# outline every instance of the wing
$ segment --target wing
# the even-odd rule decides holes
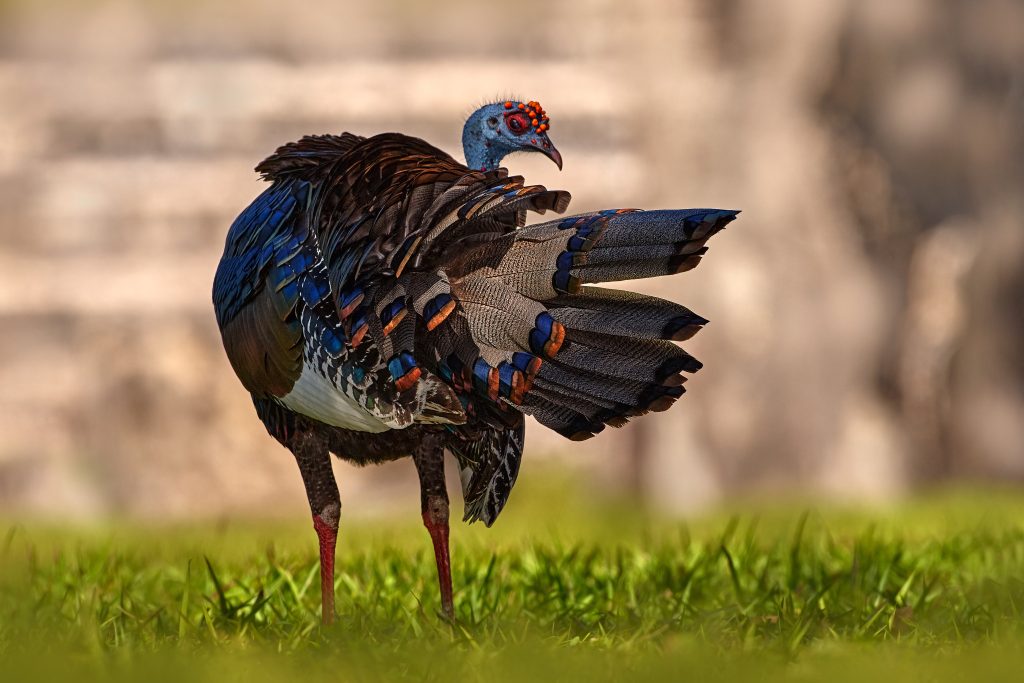
[[[255,169],[274,183],[240,214],[229,229],[222,258],[215,275],[213,297],[216,317],[230,362],[245,387],[257,398],[281,397],[289,393],[301,372],[305,338],[300,312],[307,305],[316,306],[320,291],[326,288],[326,275],[317,271],[318,259],[308,220],[318,173],[333,164],[363,138],[346,133],[341,136],[312,136],[280,148]],[[341,340],[328,329],[321,336],[329,348],[340,348]]]
[[[463,311],[459,311],[445,268],[477,245],[506,234],[525,222],[526,211],[565,210],[569,194],[524,185],[522,178],[473,171],[423,141],[394,133],[356,140],[342,153],[327,155],[323,138],[308,138],[285,146],[259,167],[276,185],[302,178],[313,186],[307,221],[318,261],[325,271],[334,314],[340,326],[345,351],[338,357],[314,359],[364,409],[394,429],[425,422],[458,423],[477,418],[471,387],[451,378],[444,357],[471,365],[480,354]],[[504,408],[489,406],[480,413],[497,426],[515,418],[501,415]]]
[[[256,397],[281,397],[289,392],[302,370],[303,336],[297,310],[300,299],[300,278],[308,265],[308,233],[305,220],[310,194],[308,183],[293,180],[277,184],[266,190],[235,220],[228,233],[224,255],[215,274],[213,297],[216,316],[228,358],[244,386]]]

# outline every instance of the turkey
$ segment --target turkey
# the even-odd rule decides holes
[[[444,475],[444,450],[451,451],[460,468],[466,520],[492,525],[507,502],[521,465],[525,414],[570,439],[582,440],[648,412],[665,410],[683,394],[685,377],[702,366],[674,343],[691,337],[708,321],[684,307],[652,296],[587,285],[679,273],[698,265],[708,239],[736,217],[737,211],[706,209],[644,211],[615,208],[526,225],[529,213],[565,212],[571,195],[510,176],[499,164],[510,152],[540,152],[561,168],[562,158],[549,137],[550,119],[538,102],[507,101],[484,105],[464,122],[465,165],[420,139],[390,132],[366,138],[351,134],[312,136],[282,146],[255,168],[270,185],[233,221],[213,284],[213,303],[227,356],[270,435],[291,451],[301,473],[319,542],[323,622],[334,619],[334,562],[341,504],[329,454],[362,465],[412,456],[420,480],[422,520],[432,540],[444,615],[454,616],[449,553],[449,504]]]

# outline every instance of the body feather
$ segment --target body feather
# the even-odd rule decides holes
[[[585,438],[646,412],[665,409],[683,393],[684,373],[694,373],[701,365],[673,343],[693,336],[707,321],[683,306],[650,296],[584,285],[676,273],[694,267],[706,250],[705,242],[734,218],[737,212],[706,209],[678,211],[610,210],[568,217],[524,227],[529,213],[565,212],[570,195],[530,184],[503,171],[473,171],[424,141],[392,133],[368,138],[349,135],[308,137],[284,146],[256,168],[272,185],[233,223],[215,281],[214,302],[228,357],[272,433],[289,424],[288,411],[346,430],[380,433],[431,425],[443,430],[463,469],[467,519],[492,523],[502,508],[518,472],[523,443],[523,414],[573,439]]]

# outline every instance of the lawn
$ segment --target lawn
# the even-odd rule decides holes
[[[305,522],[235,522],[177,527],[64,528],[9,523],[0,542],[0,652],[3,670],[39,678],[255,681],[305,680],[507,680],[534,679],[837,680],[1015,680],[1024,661],[1024,493],[939,494],[886,510],[862,511],[817,505],[751,506],[680,523],[640,513],[624,502],[600,504],[527,485],[493,529],[457,524],[452,531],[457,624],[441,621],[432,556],[413,504],[407,521],[344,519],[337,576],[339,624],[323,630],[318,623],[319,594],[314,533]]]

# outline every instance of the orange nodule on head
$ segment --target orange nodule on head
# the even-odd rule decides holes
[[[507,110],[517,109],[527,115],[530,125],[535,129],[537,133],[543,133],[550,129],[549,117],[543,107],[536,101],[531,100],[525,103],[521,102],[507,101],[504,102],[504,108]]]

